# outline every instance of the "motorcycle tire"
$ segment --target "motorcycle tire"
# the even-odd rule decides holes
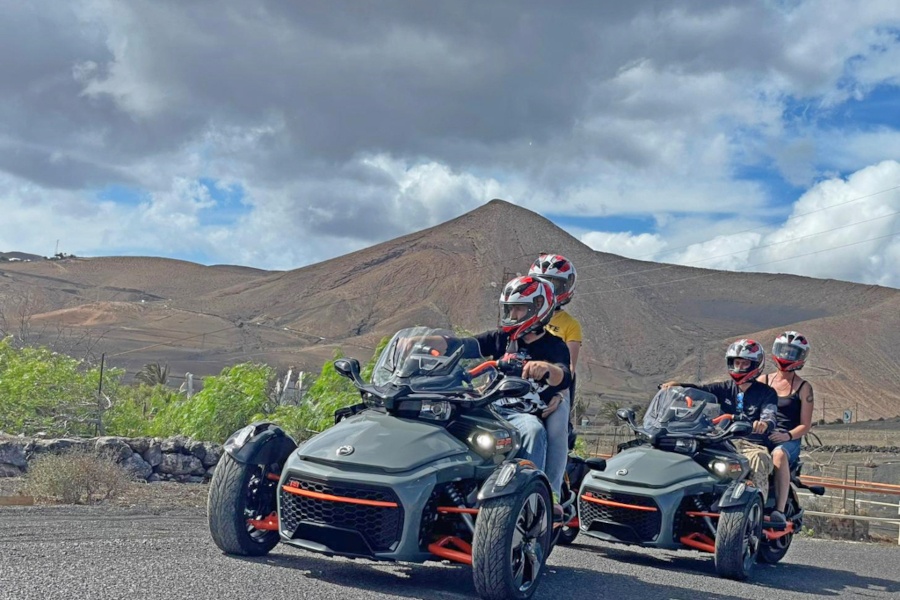
[[[760,498],[756,497],[744,506],[725,509],[721,511],[717,529],[715,544],[715,564],[717,572],[721,577],[737,580],[745,580],[749,575],[757,559],[762,533],[763,506]]]
[[[763,539],[761,543],[757,559],[759,563],[776,564],[783,559],[791,545],[794,533],[790,533],[774,540]],[[786,517],[790,519],[797,511],[793,498],[789,498],[785,512]]]
[[[548,488],[540,481],[536,479],[514,494],[486,500],[480,506],[472,546],[473,579],[477,593],[485,600],[502,600],[506,599],[525,600],[532,597],[537,588],[551,549],[552,517],[552,506]]]
[[[279,532],[256,529],[248,524],[248,518],[263,518],[276,511],[276,499],[274,494],[259,494],[261,486],[272,486],[273,482],[267,481],[263,466],[242,464],[234,459],[228,454],[224,454],[217,465],[210,484],[207,507],[209,529],[214,542],[224,553],[245,556],[261,556],[270,552],[279,541]],[[254,506],[256,498],[269,497],[268,506]]]

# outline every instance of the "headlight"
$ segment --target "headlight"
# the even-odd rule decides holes
[[[478,453],[485,457],[506,454],[513,449],[513,440],[508,431],[500,429],[499,430],[487,431],[482,430],[474,433],[469,437],[469,442]]]
[[[425,400],[421,402],[420,417],[425,419],[441,421],[445,421],[449,419],[452,413],[452,405],[447,401],[431,401]]]
[[[707,463],[707,468],[712,474],[721,479],[739,479],[742,475],[744,471],[744,465],[737,459],[721,457],[715,457]]]

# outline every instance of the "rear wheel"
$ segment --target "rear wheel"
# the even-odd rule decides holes
[[[759,551],[758,561],[762,563],[775,564],[784,558],[792,542],[794,533],[790,533],[773,540],[762,539]],[[789,497],[786,507],[785,515],[789,522],[798,511],[796,503],[793,497]]]
[[[757,496],[744,506],[725,509],[721,511],[717,530],[715,546],[715,562],[717,573],[723,577],[742,581],[748,577],[756,560],[760,545],[763,508],[761,499]]]
[[[537,588],[550,549],[552,514],[550,497],[546,487],[540,480],[534,480],[516,494],[487,500],[482,503],[477,520],[472,549],[473,577],[477,592],[484,600],[498,600],[510,598],[521,600],[530,598]]]
[[[248,524],[248,519],[264,519],[276,511],[275,482],[267,479],[264,466],[242,464],[225,453],[217,466],[210,484],[208,500],[208,522],[212,539],[224,553],[248,556],[259,556],[267,554],[279,541],[278,531],[258,529]]]

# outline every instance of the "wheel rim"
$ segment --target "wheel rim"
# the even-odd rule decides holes
[[[527,497],[521,508],[517,517],[512,539],[510,559],[514,584],[520,592],[526,591],[534,585],[540,573],[546,554],[546,539],[549,526],[549,515],[546,502],[542,494],[534,492]]]
[[[759,548],[761,535],[761,530],[762,508],[760,502],[754,502],[748,512],[745,520],[743,542],[742,546],[743,556],[744,570],[749,571],[753,566]]]
[[[259,468],[250,476],[246,490],[244,515],[246,520],[255,519],[263,519],[268,516],[270,512],[263,506],[268,490],[265,489],[267,482],[265,479],[265,474],[263,468]],[[254,541],[260,543],[264,542],[272,533],[271,531],[258,529],[247,523],[247,532]]]

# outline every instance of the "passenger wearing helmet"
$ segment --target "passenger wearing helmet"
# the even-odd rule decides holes
[[[548,438],[546,473],[556,494],[560,492],[567,462],[571,406],[575,399],[576,365],[582,342],[582,329],[580,323],[561,307],[570,302],[573,296],[576,280],[576,272],[573,264],[562,255],[543,253],[534,261],[529,271],[530,276],[543,278],[553,284],[556,301],[556,307],[548,324],[546,330],[564,341],[569,349],[572,383],[567,393],[558,395],[559,406],[544,420]]]
[[[801,334],[795,331],[786,331],[775,338],[772,350],[772,357],[777,369],[774,374],[759,375],[758,380],[773,388],[777,395],[777,428],[769,437],[769,444],[772,450],[775,472],[776,509],[777,515],[773,513],[773,519],[781,519],[786,506],[790,479],[790,471],[799,459],[802,437],[811,429],[814,404],[813,388],[809,382],[800,377],[797,373],[804,365],[809,353],[810,347],[808,340]]]
[[[756,380],[765,365],[765,353],[758,343],[750,339],[741,339],[731,344],[726,351],[726,363],[731,380],[706,384],[680,383],[672,381],[664,383],[660,387],[680,386],[696,388],[715,395],[723,412],[733,414],[736,420],[752,422],[753,434],[734,441],[735,447],[748,459],[752,473],[751,478],[754,484],[762,493],[765,499],[768,495],[768,479],[773,470],[773,462],[767,448],[769,434],[775,429],[777,400],[774,389]]]

